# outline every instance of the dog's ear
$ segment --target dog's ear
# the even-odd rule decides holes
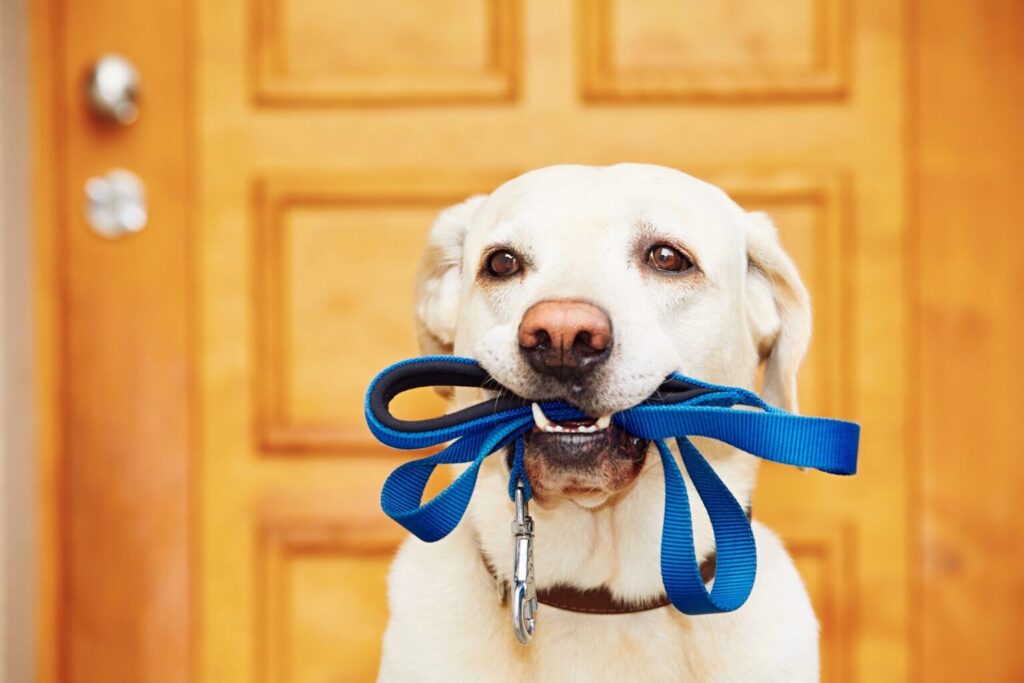
[[[414,315],[416,335],[421,352],[428,355],[451,354],[455,336],[460,292],[463,243],[473,218],[486,196],[476,195],[441,212],[433,224],[419,267],[416,282],[415,308]]]
[[[797,372],[809,344],[811,333],[811,313],[809,295],[793,262],[782,248],[775,226],[767,215],[761,212],[753,212],[746,215],[747,228],[746,235],[748,268],[746,289],[747,313],[751,331],[764,365],[763,395],[767,402],[792,412],[797,410]]]

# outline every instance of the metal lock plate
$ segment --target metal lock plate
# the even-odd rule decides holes
[[[116,238],[141,231],[146,225],[148,218],[144,183],[138,176],[124,169],[114,169],[104,175],[90,178],[85,184],[86,206],[86,217],[93,230],[103,237]]]

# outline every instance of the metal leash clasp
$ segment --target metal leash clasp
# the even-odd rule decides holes
[[[514,635],[523,646],[529,643],[535,631],[538,602],[534,577],[533,547],[534,529],[533,521],[529,514],[523,486],[520,482],[515,491],[515,518],[512,523],[512,532],[515,539],[513,581],[511,595],[511,611]]]

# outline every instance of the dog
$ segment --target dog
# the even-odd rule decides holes
[[[762,367],[761,395],[771,404],[796,412],[796,374],[810,340],[810,298],[768,215],[744,211],[719,188],[673,169],[643,164],[604,166],[559,165],[532,171],[441,212],[430,233],[418,275],[415,322],[422,352],[474,357],[504,390],[534,401],[564,399],[595,419],[558,426],[536,411],[537,426],[526,437],[524,465],[534,493],[530,509],[535,522],[535,573],[538,589],[556,586],[602,590],[624,604],[643,605],[663,595],[659,552],[664,501],[663,474],[655,448],[607,423],[609,415],[644,401],[672,371],[717,384],[754,388]],[[466,518],[450,536],[430,545],[410,536],[400,547],[389,574],[390,620],[383,639],[379,681],[630,681],[799,682],[819,680],[818,623],[803,582],[777,535],[753,519],[759,567],[752,593],[744,605],[732,613],[688,616],[669,606],[620,614],[591,614],[540,604],[534,641],[523,647],[513,636],[509,611],[495,590],[511,577],[513,507],[508,497],[509,460],[496,454],[484,462]],[[758,464],[754,457],[714,440],[693,440],[740,503],[749,509]],[[704,507],[693,503],[694,544],[699,559],[714,556],[714,538]],[[450,396],[453,409],[473,404],[494,394],[460,387]],[[689,500],[699,500],[688,478]]]

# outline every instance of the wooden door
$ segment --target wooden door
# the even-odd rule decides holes
[[[416,353],[411,326],[413,268],[432,218],[441,208],[531,168],[561,162],[647,161],[675,166],[722,185],[744,206],[771,212],[815,299],[815,338],[800,385],[804,412],[856,418],[864,425],[862,473],[850,480],[765,466],[754,513],[782,534],[808,583],[821,621],[824,681],[901,680],[907,672],[905,588],[908,584],[903,369],[906,314],[904,297],[904,14],[902,4],[876,0],[742,0],[726,3],[655,0],[464,0],[361,2],[346,0],[156,0],[135,4],[130,47],[151,77],[168,86],[173,115],[163,122],[171,141],[144,114],[138,129],[118,132],[86,126],[71,132],[87,142],[65,153],[67,164],[48,185],[67,213],[51,218],[76,269],[50,325],[71,324],[74,335],[54,352],[59,377],[95,357],[126,364],[122,387],[89,377],[89,391],[54,410],[63,441],[47,445],[58,470],[72,445],[86,462],[120,438],[116,421],[97,432],[85,404],[116,390],[122,415],[160,426],[158,403],[174,417],[162,454],[181,468],[161,472],[176,495],[158,515],[137,496],[135,514],[173,529],[165,556],[154,553],[143,536],[101,538],[103,528],[124,529],[116,504],[88,517],[113,486],[130,491],[136,479],[113,472],[107,483],[92,470],[75,470],[64,478],[64,505],[49,517],[57,539],[49,612],[59,678],[86,680],[180,680],[188,656],[194,676],[205,681],[366,681],[374,676],[385,619],[385,572],[401,533],[378,509],[379,484],[401,458],[374,443],[361,423],[361,394],[381,366]],[[119,305],[91,308],[87,294],[119,302],[115,285],[97,291],[91,275],[119,283],[125,246],[96,242],[76,215],[70,194],[100,155],[120,164],[123,140],[152,135],[150,150],[129,148],[142,174],[155,173],[153,224],[135,239],[131,276],[149,283],[134,303],[154,312],[148,329]],[[114,2],[68,2],[38,11],[38,33],[71,44],[47,76],[62,87],[62,117],[79,117],[72,76],[92,51],[117,48],[118,36],[79,29],[119,10]],[[136,571],[157,582],[164,560],[183,570],[154,621],[135,599],[154,596],[151,583],[93,570],[92,543],[151,560]],[[132,453],[110,458],[111,467],[131,462],[140,478],[161,453],[135,458],[160,433],[132,434]],[[143,654],[126,663],[114,657],[122,636]],[[179,626],[168,654],[152,624]],[[108,340],[119,332],[136,355],[113,355]],[[86,578],[114,591],[118,604],[87,590]],[[440,410],[433,398],[418,398],[408,411]],[[43,376],[45,395],[61,395],[61,380]],[[160,363],[163,339],[183,365]],[[61,516],[73,512],[91,519],[84,530]],[[156,385],[176,387],[173,398],[145,392]],[[64,262],[43,262],[59,278]]]
[[[690,170],[724,186],[746,207],[770,210],[804,273],[816,303],[815,341],[801,383],[805,411],[858,418],[865,426],[863,472],[851,481],[765,466],[755,514],[782,532],[811,588],[822,621],[825,680],[897,680],[904,675],[904,604],[895,597],[906,583],[904,509],[903,432],[901,371],[904,310],[899,296],[904,203],[901,88],[903,18],[898,4],[839,0],[729,3],[477,0],[358,2],[206,0],[197,3],[197,143],[200,158],[197,257],[201,418],[201,670],[209,680],[356,681],[373,677],[385,618],[384,574],[399,531],[377,509],[378,486],[400,459],[373,442],[362,425],[360,394],[377,368],[415,353],[410,319],[413,268],[432,217],[441,207],[492,187],[522,170],[558,162],[651,161]],[[429,398],[415,410],[439,410]]]

